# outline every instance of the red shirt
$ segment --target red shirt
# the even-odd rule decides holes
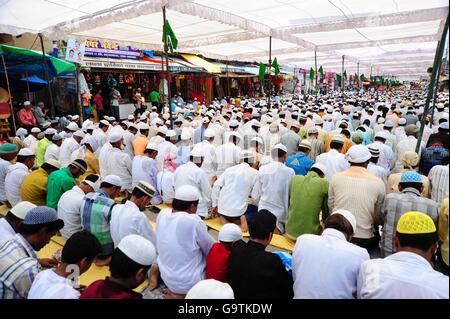
[[[206,260],[206,279],[215,279],[222,282],[228,283],[228,260],[231,250],[226,246],[221,243],[215,243],[211,248]]]
[[[136,292],[128,289],[106,278],[105,280],[98,280],[94,282],[85,289],[81,294],[80,299],[142,299],[142,294]]]
[[[26,108],[22,108],[18,113],[19,118],[20,122],[24,125],[31,125],[35,126],[36,124],[36,120],[34,114],[32,110],[27,110]]]

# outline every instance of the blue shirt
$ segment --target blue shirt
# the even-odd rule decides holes
[[[433,166],[438,165],[442,165],[442,163],[444,158],[449,156],[449,153],[447,149],[442,146],[438,145],[432,145],[423,150],[420,162],[420,168],[422,172],[424,175],[428,175],[429,172]]]
[[[301,175],[305,176],[308,172],[314,163],[315,162],[308,157],[302,152],[298,152],[298,153],[292,155],[287,158],[285,163],[287,167],[294,169],[296,175]]]

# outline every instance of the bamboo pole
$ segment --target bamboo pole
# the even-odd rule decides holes
[[[12,95],[11,93],[9,79],[6,65],[5,60],[3,55],[2,54],[2,58],[3,66],[5,71],[5,75],[7,84],[8,92],[10,97],[9,99],[11,111],[12,120],[13,122],[14,132],[16,132],[15,116],[14,113],[12,101]]]
[[[53,117],[55,116],[55,112],[52,93],[51,84],[49,76],[47,63],[46,61],[45,52],[42,34],[40,32],[38,35],[40,39],[41,44],[41,48],[43,56],[43,63],[44,71],[46,78],[50,101],[50,109],[51,117]],[[78,78],[75,80],[78,81]],[[82,116],[81,114],[80,118]]]
[[[268,68],[269,72],[268,81],[268,106],[269,110],[271,108],[270,103],[271,85],[271,78],[270,80],[271,72],[272,62],[271,53],[272,41],[272,37],[270,34],[269,39],[269,63]]]
[[[173,128],[173,122],[170,95],[170,88],[169,79],[170,81],[169,74],[169,67],[168,48],[166,24],[166,8],[167,7],[163,6],[163,19],[164,21],[163,26],[164,42],[164,49],[166,60],[166,75],[168,94],[168,105],[170,117],[170,126],[172,130]]]

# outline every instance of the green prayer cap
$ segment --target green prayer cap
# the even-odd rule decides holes
[[[0,154],[10,154],[18,152],[18,146],[15,144],[8,143],[6,144],[1,144],[0,147]]]

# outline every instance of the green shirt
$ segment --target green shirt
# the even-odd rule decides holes
[[[308,134],[307,135],[308,130],[305,126],[301,126],[298,135],[299,133],[299,135],[301,139],[301,140],[306,139]]]
[[[44,138],[40,140],[37,144],[36,153],[36,165],[40,167],[45,161],[45,153],[48,146],[52,144],[51,140],[50,142],[45,136]]]
[[[149,96],[150,101],[153,102],[159,102],[159,93],[156,91],[152,91]]]
[[[286,225],[286,231],[289,236],[295,238],[303,234],[319,234],[321,230],[319,213],[322,209],[322,219],[325,220],[329,213],[327,204],[328,198],[328,192],[329,182],[325,179],[320,177],[316,172],[311,171],[305,176],[297,175],[292,178],[290,188],[290,202],[287,222]]]
[[[76,181],[69,169],[65,167],[50,174],[48,179],[47,194],[46,206],[51,207],[57,210],[57,205],[60,198],[65,191],[71,190],[76,183]]]

